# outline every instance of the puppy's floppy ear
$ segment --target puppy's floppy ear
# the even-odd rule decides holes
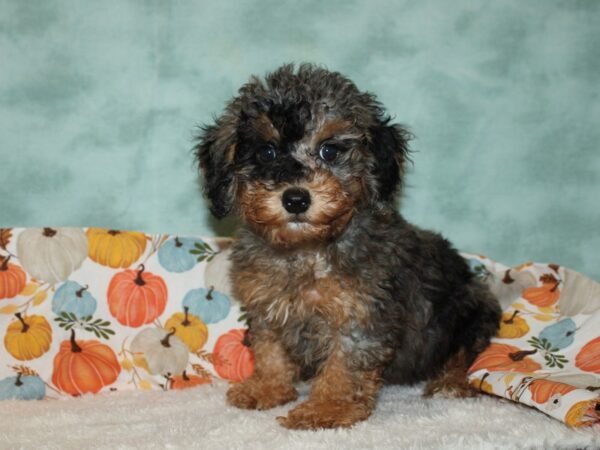
[[[402,184],[406,161],[409,159],[409,152],[408,143],[411,138],[411,134],[399,124],[389,124],[390,119],[385,119],[371,129],[371,147],[375,160],[373,170],[373,174],[377,181],[377,188],[376,197],[378,201],[383,201],[387,202],[392,201],[397,190]]]
[[[233,162],[237,137],[237,118],[231,114],[227,114],[216,120],[215,125],[204,126],[194,149],[197,162],[203,174],[203,190],[210,203],[210,209],[213,215],[220,219],[228,215],[234,206],[236,182],[233,167]]]

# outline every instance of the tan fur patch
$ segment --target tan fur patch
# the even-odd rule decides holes
[[[435,378],[431,380],[425,385],[424,396],[429,397],[437,395],[450,398],[464,398],[476,396],[478,393],[473,387],[469,385],[467,377],[467,369],[471,366],[463,349],[449,359],[446,363],[441,373]]]
[[[246,409],[269,409],[287,403],[296,399],[299,395],[292,385],[298,374],[298,368],[292,363],[279,342],[272,334],[265,333],[252,338],[252,347],[255,359],[255,370],[252,376],[247,380],[231,387],[227,393],[227,401],[234,406]]]
[[[312,389],[308,400],[290,411],[287,417],[278,418],[280,424],[290,429],[310,429],[348,427],[369,417],[375,405],[377,394],[381,385],[380,371],[376,370],[361,372],[352,372],[346,368],[344,355],[340,352],[334,352],[326,363],[313,383]]]
[[[295,185],[308,189],[311,196],[311,206],[305,214],[305,222],[288,223],[290,216],[285,210],[282,204],[281,197],[283,193],[290,185],[273,188],[262,182],[249,183],[241,188],[238,193],[238,204],[245,221],[274,245],[285,248],[302,244],[320,242],[338,235],[346,226],[353,213],[354,200],[351,193],[344,191],[340,183],[333,175],[326,171],[317,171],[309,181]]]
[[[297,269],[292,279],[286,269],[264,262],[265,267],[256,266],[254,270],[240,270],[231,272],[235,297],[240,299],[248,308],[256,312],[274,327],[284,328],[288,320],[297,322],[306,320],[316,315],[320,316],[332,327],[342,329],[353,321],[359,324],[367,324],[370,319],[366,300],[367,296],[358,280],[347,277],[343,278],[328,272],[326,262],[321,261],[318,253],[313,253],[303,259],[302,268]]]
[[[250,122],[252,126],[259,136],[263,139],[268,142],[278,142],[280,139],[280,134],[266,114],[261,114],[255,119]]]
[[[311,144],[314,149],[322,142],[333,137],[342,138],[347,137],[358,138],[362,137],[355,133],[352,128],[352,123],[346,120],[340,119],[334,119],[324,122],[311,137]]]

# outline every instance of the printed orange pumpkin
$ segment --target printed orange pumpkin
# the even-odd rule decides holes
[[[112,384],[117,378],[122,369],[113,350],[108,346],[96,340],[84,340],[76,341],[74,330],[71,330],[71,338],[62,342],[59,351],[54,359],[53,364],[52,382],[59,390],[75,396],[87,393],[97,393],[105,386]]]
[[[553,395],[557,394],[564,395],[576,389],[574,386],[558,382],[540,379],[531,382],[528,388],[532,395],[532,399],[537,403],[542,404],[547,402]]]
[[[524,351],[514,346],[504,344],[492,343],[476,359],[467,372],[472,373],[482,369],[489,371],[516,371],[529,373],[540,369],[541,365],[526,356],[536,352],[536,350]]]
[[[0,256],[0,299],[15,297],[22,291],[26,283],[26,274],[19,266],[9,263],[11,256],[6,257]]]
[[[166,306],[168,295],[167,287],[162,278],[145,271],[145,267],[141,265],[139,270],[126,270],[113,276],[108,287],[107,297],[110,313],[123,325],[131,327],[139,327],[153,321],[163,313]]]
[[[175,376],[171,378],[171,388],[176,390],[189,388],[205,384],[211,384],[211,379],[207,377],[203,377],[195,375],[187,375],[186,371],[183,371],[182,375]]]
[[[143,253],[146,247],[147,241],[145,234],[138,232],[112,230],[100,228],[89,228],[86,233],[88,238],[89,245],[88,252],[90,258],[99,264],[113,268],[126,268],[138,260]]]
[[[527,334],[530,329],[526,321],[522,318],[517,316],[520,311],[516,310],[512,313],[508,312],[502,314],[502,319],[500,323],[500,328],[497,336],[500,338],[512,339],[521,337]]]
[[[600,336],[599,336],[584,345],[576,356],[575,363],[576,367],[584,371],[589,372],[600,373]]]
[[[540,280],[543,284],[539,287],[529,287],[524,290],[522,296],[524,298],[529,302],[539,307],[546,307],[554,305],[559,300],[560,294],[559,286],[561,281],[556,279],[553,274],[546,274],[541,276]]]
[[[15,314],[18,321],[13,322],[8,326],[4,340],[4,344],[8,352],[15,358],[19,360],[29,360],[37,358],[41,356],[49,350],[52,339],[52,330],[46,318],[40,315],[32,315],[23,317],[20,312]]]
[[[219,376],[226,379],[237,382],[242,381],[250,377],[254,370],[254,356],[249,347],[248,341],[246,337],[246,330],[242,329],[233,329],[218,338],[213,351],[214,363],[214,367]]]

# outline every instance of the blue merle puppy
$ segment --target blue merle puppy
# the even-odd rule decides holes
[[[501,315],[497,299],[474,276],[451,244],[438,234],[409,225],[395,208],[408,156],[408,131],[391,121],[374,95],[359,91],[353,82],[339,73],[310,65],[286,65],[262,79],[253,77],[227,105],[223,114],[212,125],[204,127],[195,151],[204,176],[204,189],[213,214],[219,219],[233,213],[243,222],[231,252],[233,293],[245,306],[250,324],[247,340],[255,356],[255,372],[249,379],[228,389],[228,403],[246,409],[267,409],[298,399],[294,383],[302,379],[311,381],[310,397],[277,420],[285,427],[299,429],[346,427],[369,417],[375,405],[378,392],[383,382],[408,384],[426,380],[425,394],[472,395],[465,376],[468,366],[496,332]]]

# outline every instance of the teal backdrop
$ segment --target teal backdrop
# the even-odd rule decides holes
[[[83,225],[161,232],[211,235],[230,232],[231,223],[218,225],[210,219],[199,189],[190,151],[196,126],[210,120],[251,74],[263,74],[286,62],[311,61],[348,74],[360,88],[376,93],[397,121],[407,124],[415,135],[413,160],[401,206],[406,217],[421,226],[441,231],[461,249],[481,253],[511,265],[528,260],[559,262],[600,280],[600,0],[417,1],[284,1],[280,0],[200,1],[0,1],[0,226]]]

